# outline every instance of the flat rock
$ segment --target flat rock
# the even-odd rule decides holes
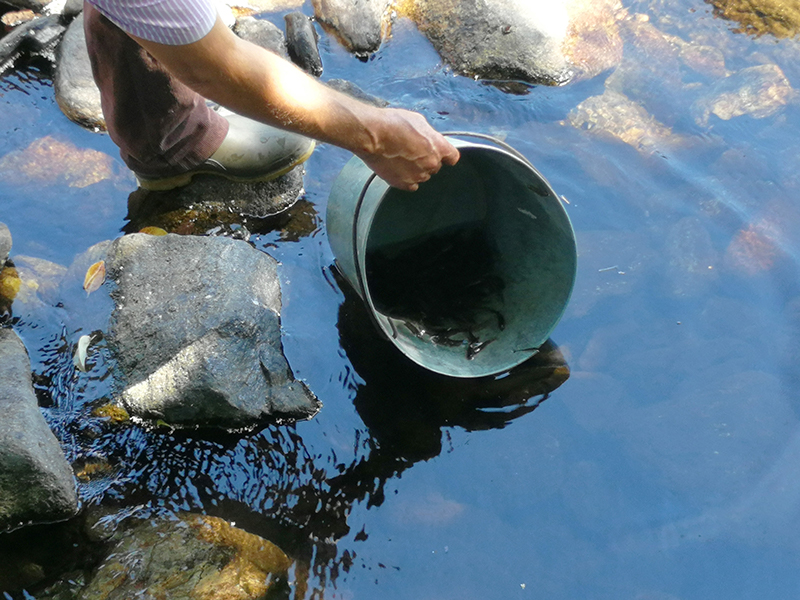
[[[69,518],[77,512],[78,502],[72,469],[63,454],[58,441],[49,428],[39,409],[31,381],[31,366],[24,344],[11,329],[0,329],[0,408],[4,417],[0,421],[0,532],[28,524],[51,522]]]
[[[321,405],[303,383],[295,381],[283,354],[280,324],[281,295],[275,260],[240,240],[218,237],[132,234],[92,248],[75,262],[66,278],[72,287],[79,287],[89,264],[104,259],[106,271],[104,291],[94,291],[88,301],[109,293],[114,305],[110,317],[98,318],[99,307],[81,328],[84,332],[102,330],[110,353],[116,396],[130,415],[163,421],[176,426],[213,426],[227,428],[252,426],[272,418],[310,418]]]
[[[177,225],[182,222],[189,224],[206,214],[227,215],[237,221],[241,215],[259,218],[275,215],[294,205],[302,194],[304,168],[300,166],[273,181],[247,183],[233,182],[221,177],[207,175],[195,176],[189,185],[165,192],[157,192],[140,189],[133,193],[129,199],[129,216],[135,220],[146,220],[152,215],[170,213],[171,225],[149,222],[148,225],[156,224],[168,230],[184,233],[202,233],[181,228]]]
[[[389,23],[388,9],[391,4],[390,0],[312,0],[315,17],[321,25],[335,36],[344,47],[357,56],[364,57],[377,51],[388,31]]]
[[[397,5],[398,14],[410,17],[430,40],[443,59],[458,73],[476,78],[505,81],[516,80],[534,84],[561,85],[573,79],[590,77],[617,64],[622,56],[622,45],[616,22],[623,11],[617,0],[590,1],[586,0],[487,0],[480,2],[460,2],[456,0],[404,0]]]
[[[101,106],[100,92],[93,78],[83,26],[83,14],[72,21],[58,47],[54,85],[56,101],[64,114],[73,121],[87,128],[98,130],[105,130],[106,126]]]
[[[0,222],[0,270],[4,266],[8,258],[12,245],[12,237],[9,229],[6,224]]]

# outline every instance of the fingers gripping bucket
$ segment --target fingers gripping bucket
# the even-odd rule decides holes
[[[445,167],[411,194],[390,187],[357,158],[350,159],[337,178],[330,193],[326,217],[328,236],[339,269],[367,305],[377,327],[406,357],[434,372],[457,377],[479,377],[501,373],[530,358],[549,337],[566,309],[575,279],[577,259],[574,231],[561,201],[544,178],[523,155],[501,141],[479,134],[450,134],[490,141],[494,146],[453,139],[462,156],[456,166]]]

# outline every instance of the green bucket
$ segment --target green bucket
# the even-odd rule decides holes
[[[366,304],[377,328],[408,358],[431,371],[454,377],[481,377],[502,373],[530,358],[549,337],[564,313],[576,278],[577,256],[574,232],[562,202],[545,179],[522,154],[500,140],[481,134],[454,132],[445,135],[478,138],[494,145],[452,139],[462,156],[456,166],[445,166],[415,192],[405,192],[389,186],[356,157],[347,162],[332,186],[326,213],[328,237],[338,268]]]

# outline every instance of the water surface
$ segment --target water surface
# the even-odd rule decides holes
[[[648,0],[625,5],[668,38],[667,46],[628,34],[623,64],[614,72],[559,88],[535,87],[520,96],[450,73],[424,38],[408,23],[397,23],[392,39],[368,62],[357,61],[324,35],[322,43],[324,78],[346,78],[395,105],[421,111],[441,130],[471,130],[499,135],[530,159],[567,201],[579,245],[579,274],[572,302],[552,339],[568,359],[572,376],[543,402],[542,391],[477,408],[462,390],[435,385],[373,339],[358,303],[334,273],[323,221],[328,191],[348,153],[322,144],[308,162],[303,212],[307,232],[263,231],[252,236],[256,245],[281,261],[284,343],[291,366],[325,404],[317,418],[292,426],[271,426],[249,434],[204,436],[134,426],[117,429],[89,415],[108,390],[106,382],[73,373],[68,328],[38,312],[14,312],[15,327],[29,347],[45,415],[76,466],[98,456],[113,466],[111,474],[80,485],[82,501],[124,514],[148,514],[186,510],[219,515],[273,540],[310,567],[313,597],[456,599],[563,598],[630,599],[782,598],[797,595],[800,435],[796,394],[800,298],[798,270],[798,104],[793,100],[769,116],[703,117],[703,102],[723,79],[757,65],[777,65],[794,89],[800,85],[800,48],[797,41],[745,37],[702,2]],[[13,231],[13,255],[30,255],[65,265],[94,243],[120,235],[133,185],[108,137],[83,130],[63,117],[54,102],[50,74],[34,62],[4,74],[0,82],[0,157],[24,148],[45,135],[111,156],[115,177],[84,187],[71,187],[65,179],[20,182],[0,179],[0,218]],[[630,122],[622,104],[609,111],[618,121],[602,127],[575,119],[580,103],[603,93],[611,77],[653,121]],[[679,55],[680,41],[715,49],[725,65],[697,69]]]

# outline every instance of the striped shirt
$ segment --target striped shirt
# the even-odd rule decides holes
[[[185,45],[199,40],[210,31],[217,17],[217,8],[214,0],[87,0],[100,12],[124,31],[142,39],[168,45]]]

